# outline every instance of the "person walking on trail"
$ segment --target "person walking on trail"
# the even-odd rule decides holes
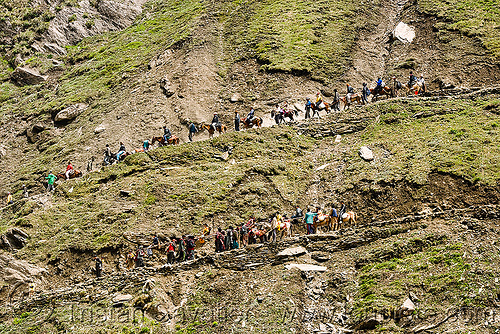
[[[57,177],[50,171],[47,177],[44,178],[48,180],[48,182],[47,191],[49,192],[54,190],[54,183]]]
[[[339,221],[340,222],[342,222],[343,216],[346,212],[346,207],[344,203],[345,202],[341,202],[341,206],[338,213]]]
[[[112,154],[111,150],[108,143],[106,146],[104,154],[104,163],[105,165],[109,165],[111,164]]]
[[[14,203],[13,201],[13,197],[11,193],[9,192],[8,191],[7,201],[7,205],[10,205]]]
[[[143,150],[145,153],[149,150],[150,146],[149,140],[145,139],[147,140],[144,140],[143,145]]]
[[[307,99],[306,97],[305,112],[305,118],[303,119],[307,119],[311,118],[311,114],[312,102],[311,103],[309,96]]]
[[[340,102],[340,97],[338,92],[337,89],[334,89],[333,102],[332,101],[334,111],[340,111],[340,106],[339,108]]]
[[[306,224],[307,231],[307,235],[312,234],[314,234],[313,225],[314,221],[314,217],[318,214],[311,211],[308,207],[306,214],[305,215],[304,221]]]
[[[217,233],[216,231],[215,242],[216,252],[220,252],[224,251],[224,235],[221,228],[219,226]]]
[[[149,249],[154,249],[152,248],[159,249],[160,249],[161,246],[160,243],[157,233],[156,232],[153,236],[152,244],[149,247]]]
[[[240,125],[241,119],[239,114],[238,111],[235,111],[234,126],[235,124],[235,131],[240,131]]]
[[[65,174],[66,179],[69,180],[70,176],[70,174],[72,174],[74,172],[73,167],[70,161],[68,161],[68,163]]]
[[[28,198],[29,197],[28,192],[28,190],[25,184],[23,184],[23,196],[24,198]]]
[[[194,255],[195,243],[194,236],[188,236],[187,240],[186,241],[187,259],[188,260],[192,260],[194,259]]]
[[[188,122],[190,123],[188,130],[189,132],[188,137],[190,142],[194,141],[193,140],[193,136],[198,130],[194,123],[192,121]]]
[[[174,263],[175,253],[175,246],[174,239],[171,239],[167,247],[167,263],[172,264]]]
[[[185,235],[183,235],[182,238],[178,239],[178,256],[177,261],[180,262],[181,262],[185,261],[186,257],[186,246],[184,238],[185,240]]]
[[[142,245],[140,245],[136,252],[135,261],[136,268],[140,267],[144,267],[144,261],[145,253]]]
[[[367,99],[370,94],[370,89],[368,87],[366,81],[364,84],[363,82],[362,95],[362,100],[363,104],[367,104],[368,102],[368,100]]]
[[[282,111],[282,110],[278,103],[274,112],[274,119],[276,124],[279,125],[281,123]]]
[[[94,257],[95,265],[95,273],[97,278],[101,277],[102,273],[102,265],[103,267],[102,259],[97,256]]]
[[[116,156],[116,160],[119,161],[120,161],[120,159],[121,155],[125,153],[126,151],[125,144],[124,146],[123,142],[120,142],[120,147],[118,152]]]

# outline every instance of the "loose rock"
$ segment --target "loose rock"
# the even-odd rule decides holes
[[[241,94],[237,93],[236,93],[231,96],[230,101],[231,102],[235,103],[236,102],[242,102],[243,99],[242,98]]]
[[[282,251],[277,254],[278,257],[297,256],[299,256],[307,253],[307,251],[304,247],[300,246],[296,247],[294,247],[288,248]]]
[[[69,121],[74,119],[83,112],[87,109],[88,105],[82,103],[78,103],[78,104],[73,105],[65,109],[64,109],[58,113],[57,114],[54,119],[55,122],[62,122]]]
[[[36,70],[23,67],[17,67],[14,71],[11,76],[11,79],[20,85],[34,85],[39,84],[45,81],[46,81],[47,77],[45,76],[40,75]]]
[[[308,264],[287,264],[289,265],[285,265],[285,268],[289,270],[295,268],[296,268],[302,271],[318,271],[323,272],[327,270],[327,267],[314,265]]]
[[[362,146],[359,151],[359,154],[362,159],[366,161],[371,161],[374,159],[373,152],[366,146]]]

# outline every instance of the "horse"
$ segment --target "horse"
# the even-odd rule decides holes
[[[331,231],[335,229],[334,228],[338,221],[338,217],[332,217],[333,212],[333,208],[331,212],[329,215],[316,215],[317,219],[315,219],[313,223],[313,227],[314,231],[318,231],[318,228],[325,226],[327,227],[327,231]]]
[[[82,177],[83,173],[79,170],[77,170],[73,169],[73,172],[69,174],[69,179],[73,179],[75,178]],[[65,171],[62,173],[58,173],[56,176],[56,181],[60,179],[62,179],[67,180]]]
[[[290,219],[283,219],[283,221],[279,222],[277,220],[275,216],[271,221],[271,228],[269,232],[272,237],[274,243],[275,241],[278,233],[276,232],[281,232],[280,237],[279,235],[279,240],[282,240],[284,236],[291,237],[292,231],[292,225]]]
[[[259,238],[261,243],[267,242],[268,238],[267,237],[267,231],[263,228],[259,229],[258,227],[254,227],[250,229],[248,233],[248,238],[249,244],[257,243],[257,238]]]
[[[174,135],[172,135],[166,142],[163,136],[161,136],[153,137],[151,141],[151,146],[153,146],[157,141],[159,144],[159,146],[174,145],[178,145],[180,141],[178,137]]]
[[[311,104],[311,108],[313,112],[313,116],[315,111],[318,112],[318,116],[319,115],[319,111],[325,110],[327,114],[328,113],[331,111],[330,104],[326,102],[323,101],[319,106],[318,108],[315,103],[313,103]]]
[[[247,118],[243,118],[241,121],[241,122],[244,126],[245,129],[250,128],[254,127],[252,126],[256,126],[259,128],[262,126],[263,122],[262,118],[258,117],[253,117],[253,119],[249,122],[248,123]]]
[[[349,109],[351,103],[356,102],[359,104],[362,104],[362,96],[358,93],[354,93],[356,94],[352,94],[350,98],[350,102],[347,101],[347,96],[340,97],[340,101],[342,101],[344,105],[343,111],[344,110]]]
[[[416,95],[421,94],[423,90],[423,86],[420,82],[416,81],[410,87],[409,83],[406,83],[401,86],[404,88],[405,88],[407,97],[409,95]]]
[[[336,229],[339,229],[343,227],[344,226],[350,225],[351,226],[356,226],[356,225],[357,214],[356,213],[352,211],[347,211],[349,212],[344,213],[342,218],[340,220],[336,227]]]
[[[215,129],[211,126],[213,125],[206,124],[203,122],[202,122],[199,127],[199,131],[206,130],[207,130],[209,134],[209,138],[212,138],[215,132]],[[227,127],[223,124],[219,123],[216,127],[216,130],[219,132],[219,136],[227,131]]]
[[[371,88],[369,89],[372,96],[372,101],[376,101],[377,100],[377,96],[381,96],[383,95],[387,96],[387,98],[391,97],[394,95],[392,91],[392,88],[387,86],[385,86],[380,89],[376,90],[376,88],[371,89]]]

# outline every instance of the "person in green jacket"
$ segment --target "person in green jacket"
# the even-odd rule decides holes
[[[48,185],[47,189],[49,192],[54,190],[54,183],[57,177],[51,172],[49,172],[49,174],[46,178],[48,181]]]

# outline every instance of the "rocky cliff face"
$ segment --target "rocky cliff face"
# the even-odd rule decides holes
[[[31,4],[21,4],[7,1],[0,4],[0,54],[16,66],[23,62],[23,58],[26,58],[34,52],[62,55],[66,53],[65,47],[76,44],[84,38],[112,31],[123,29],[132,24],[137,16],[142,13],[142,5],[147,1],[143,0],[109,1],[105,0],[62,1],[56,0],[41,0]]]
[[[116,1],[85,0],[78,2],[78,6],[66,7],[56,13],[47,30],[39,41],[35,41],[32,46],[36,51],[43,52],[53,53],[61,55],[66,53],[65,46],[70,45],[74,45],[84,38],[103,33],[123,29],[132,24],[135,19],[142,11],[142,5],[147,1],[143,0],[138,0]],[[51,11],[56,11],[57,3],[53,3],[49,2],[48,5]]]

